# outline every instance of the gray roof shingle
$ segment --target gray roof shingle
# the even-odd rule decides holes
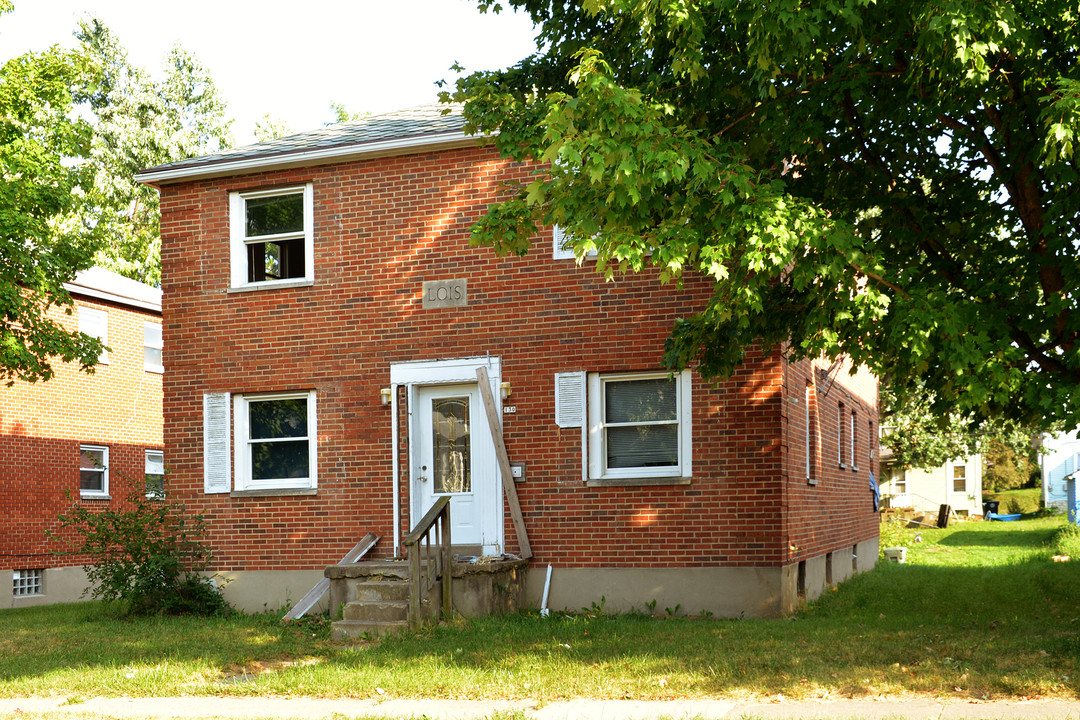
[[[464,121],[458,105],[430,104],[347,122],[330,125],[315,130],[155,166],[138,173],[137,179],[153,181],[155,175],[180,173],[187,169],[205,169],[211,166],[250,162],[284,160],[291,155],[356,147],[390,141],[406,141],[411,138],[429,138],[442,135],[459,137],[463,134]]]

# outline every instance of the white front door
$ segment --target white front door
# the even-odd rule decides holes
[[[495,516],[498,485],[495,452],[478,386],[474,384],[416,386],[413,437],[415,441],[412,472],[415,502],[413,522],[418,521],[440,496],[450,496],[451,538],[454,545],[482,545],[485,552],[492,551],[496,542],[491,522],[484,522]]]

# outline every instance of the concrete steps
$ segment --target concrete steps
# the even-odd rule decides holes
[[[332,636],[335,640],[358,639],[366,637],[378,637],[408,626],[410,580],[408,563],[395,560],[370,561],[347,565],[330,566],[324,573],[331,582],[331,614],[341,618],[332,623]],[[432,606],[437,612],[442,586],[438,583],[421,600],[421,615],[425,621],[433,617]]]

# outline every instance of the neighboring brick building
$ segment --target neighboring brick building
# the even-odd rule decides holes
[[[170,348],[164,406],[170,494],[205,513],[229,599],[244,607],[273,607],[298,598],[369,529],[383,536],[374,556],[393,557],[402,536],[440,492],[452,494],[453,538],[478,554],[516,553],[520,547],[503,493],[477,382],[476,367],[486,368],[500,411],[510,461],[523,467],[517,490],[534,556],[528,576],[528,599],[537,604],[548,563],[554,567],[550,605],[580,607],[605,597],[608,609],[642,608],[651,601],[689,613],[765,615],[784,611],[877,560],[877,522],[867,475],[876,469],[876,383],[868,374],[753,352],[735,376],[712,384],[689,371],[671,378],[661,368],[662,347],[675,319],[705,305],[713,287],[707,278],[689,275],[681,288],[661,285],[653,272],[609,281],[566,256],[550,229],[527,257],[503,257],[469,246],[469,228],[509,182],[529,177],[528,169],[462,133],[460,118],[418,108],[154,168],[138,176],[161,190],[165,336]]]
[[[79,559],[54,555],[60,548],[46,537],[45,530],[57,528],[57,515],[78,499],[95,507],[121,503],[125,478],[142,483],[147,473],[163,473],[162,416],[161,291],[97,267],[80,273],[67,287],[76,305],[71,315],[54,308],[52,316],[68,328],[103,338],[108,348],[92,375],[81,371],[77,365],[54,362],[55,376],[46,382],[30,383],[16,380],[12,386],[0,386],[0,504],[8,527],[0,538],[0,608],[79,600],[87,583]]]

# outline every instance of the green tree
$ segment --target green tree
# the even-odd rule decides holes
[[[940,467],[949,461],[989,452],[991,447],[998,448],[998,452],[1013,457],[1023,458],[1030,454],[1032,437],[1037,434],[1035,429],[1010,420],[998,418],[987,420],[974,415],[965,416],[955,412],[945,415],[932,413],[933,394],[922,386],[899,396],[889,385],[883,385],[880,390],[879,404],[881,412],[882,442],[891,452],[891,461],[896,467],[928,469]]]
[[[83,19],[75,36],[84,44],[96,70],[97,82],[90,100],[94,127],[91,158],[98,170],[96,183],[84,199],[81,210],[84,221],[102,229],[107,241],[97,258],[97,263],[131,278],[155,285],[160,283],[159,203],[157,190],[134,181],[134,174],[148,167],[222,149],[233,143],[225,115],[226,103],[205,67],[179,45],[172,48],[166,57],[163,78],[155,81],[145,70],[131,65],[126,50],[113,33],[96,18]]]
[[[58,307],[71,315],[72,301],[64,286],[80,270],[89,267],[100,244],[100,228],[80,222],[75,210],[94,184],[94,166],[86,161],[90,154],[91,126],[74,112],[76,104],[86,98],[91,79],[91,67],[85,54],[54,48],[13,58],[0,67],[0,296],[0,380],[46,380],[53,375],[52,360],[77,361],[85,369],[94,367],[102,347],[100,340],[66,330],[49,311]],[[0,0],[0,16],[12,9],[11,0]]]
[[[707,377],[731,372],[750,344],[781,345],[794,357],[845,356],[885,377],[901,396],[922,386],[933,389],[930,411],[1032,422],[1080,421],[1080,313],[1075,312],[1080,271],[1080,169],[1075,151],[1080,125],[1080,27],[1075,0],[961,2],[956,0],[780,0],[763,4],[726,0],[586,0],[580,3],[509,0],[505,4],[528,12],[538,27],[537,52],[508,70],[467,75],[443,99],[461,101],[471,128],[489,133],[504,156],[538,162],[536,179],[490,210],[473,229],[474,240],[504,252],[525,253],[538,225],[562,225],[580,256],[594,250],[604,273],[656,268],[664,281],[703,272],[716,282],[708,308],[675,324],[665,359],[673,369],[695,363]],[[499,3],[481,0],[481,10],[500,9]]]
[[[286,121],[273,118],[267,112],[256,124],[254,131],[254,135],[257,142],[264,142],[287,136],[294,133]]]
[[[1038,465],[1032,459],[1033,451],[1030,443],[1025,447],[1016,448],[998,439],[991,439],[986,445],[983,455],[985,465],[984,478],[984,491],[991,492],[1020,488],[1029,484],[1038,471]]]

